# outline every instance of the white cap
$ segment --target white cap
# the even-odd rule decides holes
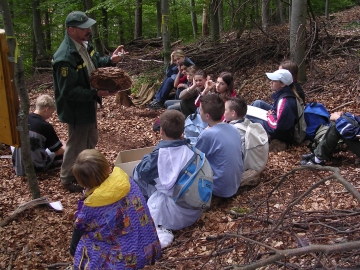
[[[293,83],[293,79],[292,75],[288,70],[284,69],[279,69],[272,73],[266,73],[267,77],[271,80],[276,81],[280,81],[286,85],[288,86]]]

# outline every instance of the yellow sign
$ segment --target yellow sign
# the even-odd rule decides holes
[[[9,54],[9,49],[7,45],[6,37],[4,29],[0,29],[0,131],[0,142],[17,147],[20,147],[20,142],[19,133],[16,128],[17,124],[17,117],[19,110],[19,101],[16,89],[14,83],[14,63],[9,62],[8,58]]]

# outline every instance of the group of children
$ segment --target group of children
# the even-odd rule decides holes
[[[252,105],[268,111],[267,120],[247,116],[247,105],[244,99],[236,96],[232,74],[225,71],[219,75],[215,83],[201,70],[195,68],[189,59],[172,54],[173,61],[178,63],[180,69],[174,78],[170,75],[163,85],[162,101],[170,84],[175,82],[180,88],[176,94],[179,100],[164,103],[168,108],[160,117],[160,132],[161,140],[151,153],[147,154],[135,168],[131,176],[126,175],[120,168],[116,167],[110,173],[110,165],[101,153],[93,149],[84,150],[78,156],[72,169],[78,184],[85,189],[83,197],[79,202],[71,244],[71,253],[74,257],[74,267],[81,269],[106,269],[141,268],[148,264],[153,264],[161,255],[161,249],[170,245],[174,238],[171,230],[179,230],[195,223],[202,214],[203,210],[193,209],[178,205],[172,197],[174,186],[185,165],[189,162],[193,154],[188,142],[183,136],[186,117],[198,110],[201,120],[209,126],[197,137],[195,148],[204,153],[213,171],[213,195],[224,198],[228,198],[236,194],[240,186],[244,168],[244,130],[237,128],[237,124],[253,122],[260,124],[271,139],[279,139],[291,144],[291,137],[297,117],[296,99],[305,102],[305,96],[300,85],[296,84],[297,66],[289,60],[280,64],[279,70],[265,75],[271,80],[270,86],[274,93],[271,97],[275,102],[271,105],[259,100],[255,101]],[[335,123],[329,128],[326,139],[313,154],[304,155],[302,164],[323,164],[323,159],[328,159],[335,144],[343,134],[337,131]],[[34,118],[34,123],[44,124],[45,120],[51,116],[55,107],[46,96],[38,99],[35,112],[29,119]],[[45,133],[39,138],[33,138],[45,143],[42,148],[48,147],[54,155],[60,154],[64,144],[56,137],[47,125],[47,130],[52,134],[49,138]],[[349,143],[360,158],[360,141],[350,140]],[[333,113],[330,120],[340,121],[343,113]],[[186,80],[181,80],[180,72],[186,74]],[[159,101],[154,101],[152,106],[157,108]],[[36,124],[31,124],[31,129],[36,128]],[[359,133],[359,128],[353,132]]]

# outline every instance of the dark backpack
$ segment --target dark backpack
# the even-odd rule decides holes
[[[313,140],[315,136],[317,130],[321,125],[328,126],[330,125],[330,114],[322,103],[314,102],[312,102],[307,104],[304,111],[304,115],[307,127],[306,130],[306,135],[305,140]]]

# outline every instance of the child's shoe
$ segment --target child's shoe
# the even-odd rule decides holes
[[[161,246],[162,249],[170,245],[172,242],[174,238],[172,231],[162,227],[160,224],[156,229],[157,231],[157,233]]]

